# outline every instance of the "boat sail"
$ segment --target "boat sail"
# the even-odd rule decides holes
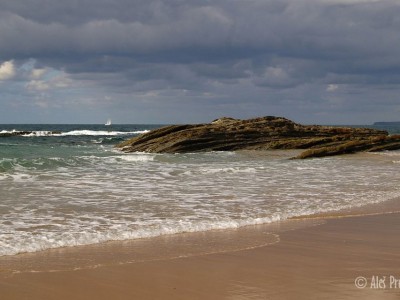
[[[108,119],[106,123],[105,122],[105,126],[109,126],[113,124],[112,123],[111,119]]]

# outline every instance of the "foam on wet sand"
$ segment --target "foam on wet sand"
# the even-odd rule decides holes
[[[30,254],[23,264],[26,269],[13,274],[2,268],[0,290],[4,299],[188,299],[397,299],[400,294],[400,289],[390,287],[389,276],[399,278],[400,256],[400,241],[397,237],[400,227],[400,213],[382,213],[375,211],[379,214],[324,219],[324,218],[291,221],[274,224],[253,226],[237,231],[223,231],[182,235],[154,239],[135,246],[117,242],[110,243],[107,247],[95,246],[77,247],[71,253],[71,248]],[[376,276],[387,281],[385,288],[374,288],[373,281]],[[356,288],[355,279],[361,276],[367,280],[366,288]],[[77,265],[72,268],[65,266],[59,270],[52,269],[57,261],[61,264],[73,262]],[[27,267],[27,261],[36,262],[31,271]],[[9,261],[8,268],[13,268],[13,263]],[[137,257],[132,259],[132,249]]]

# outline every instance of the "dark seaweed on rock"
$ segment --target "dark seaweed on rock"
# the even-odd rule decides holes
[[[126,152],[176,153],[215,151],[256,150],[283,149],[308,149],[295,158],[306,158],[327,156],[366,151],[400,150],[400,136],[389,136],[387,131],[365,128],[338,127],[315,125],[301,125],[282,117],[265,116],[265,117],[243,120],[224,117],[207,124],[183,125],[173,125],[160,128],[130,139],[116,146]]]

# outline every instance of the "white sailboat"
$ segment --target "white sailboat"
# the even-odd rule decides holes
[[[109,126],[113,124],[112,123],[111,119],[108,119],[106,123],[105,122],[105,126]]]

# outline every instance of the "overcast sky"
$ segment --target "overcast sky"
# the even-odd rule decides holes
[[[298,122],[312,124],[369,124],[375,121],[400,121],[400,0],[168,0],[163,1],[143,0],[0,0],[0,123],[103,123],[109,117],[116,123],[164,123],[207,122],[222,116],[245,118],[268,115],[284,116]]]

